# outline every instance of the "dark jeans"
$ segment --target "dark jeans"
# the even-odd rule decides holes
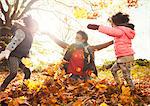
[[[0,87],[0,92],[1,90],[5,90],[5,89],[12,80],[16,77],[18,69],[21,68],[24,73],[25,74],[24,79],[29,79],[31,74],[30,69],[26,67],[25,66],[21,61],[21,59],[16,57],[9,57],[8,62],[8,67],[10,72],[9,73],[9,74]]]

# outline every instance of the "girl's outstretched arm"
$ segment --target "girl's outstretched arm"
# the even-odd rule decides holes
[[[123,31],[119,29],[116,27],[111,27],[100,25],[98,29],[98,31],[113,37],[121,37],[123,35]]]
[[[90,24],[86,27],[89,29],[95,30],[99,30],[98,31],[113,37],[121,37],[123,34],[122,30],[121,30],[116,27],[111,27],[100,25]]]

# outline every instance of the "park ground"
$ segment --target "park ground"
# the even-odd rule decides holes
[[[140,62],[136,61],[136,64],[133,65],[131,69],[131,73],[135,86],[135,91],[131,92],[129,87],[126,86],[126,82],[123,80],[121,71],[118,72],[121,82],[120,86],[116,86],[109,68],[111,65],[107,63],[102,66],[97,66],[98,72],[98,78],[89,80],[85,82],[84,82],[80,80],[74,81],[70,79],[69,80],[69,75],[66,75],[64,71],[59,69],[59,65],[57,64],[50,65],[43,70],[39,71],[33,71],[30,80],[23,81],[23,72],[19,71],[17,76],[11,83],[4,92],[0,92],[0,106],[56,106],[148,106],[150,103],[150,66],[148,61],[144,62],[144,61]],[[4,80],[8,73],[8,71],[4,70],[0,72],[0,84]]]

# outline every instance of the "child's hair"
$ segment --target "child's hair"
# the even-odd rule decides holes
[[[87,42],[88,38],[88,36],[85,32],[80,30],[81,31],[79,31],[76,33],[81,35],[84,40],[85,38],[85,42]]]
[[[118,26],[122,24],[128,23],[129,21],[129,15],[121,13],[122,12],[120,12],[116,14],[111,17],[111,19],[114,24]]]

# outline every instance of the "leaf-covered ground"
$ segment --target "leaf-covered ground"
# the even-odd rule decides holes
[[[51,65],[45,69],[41,72],[33,72],[30,80],[27,80],[23,82],[23,73],[19,72],[17,76],[11,83],[7,88],[5,92],[0,92],[0,106],[55,106],[148,106],[150,103],[150,69],[149,65],[147,66],[141,66],[136,64],[132,67],[132,71],[131,71],[136,88],[134,92],[131,92],[129,88],[126,85],[125,81],[124,81],[121,76],[122,84],[118,87],[116,86],[110,71],[104,68],[99,68],[99,77],[96,79],[92,79],[85,82],[84,82],[80,80],[75,81],[68,78],[69,76],[70,75],[65,75],[64,71],[59,69],[59,65]],[[2,82],[8,73],[7,71],[1,71],[0,74],[0,83]],[[119,74],[122,75],[120,70]]]

